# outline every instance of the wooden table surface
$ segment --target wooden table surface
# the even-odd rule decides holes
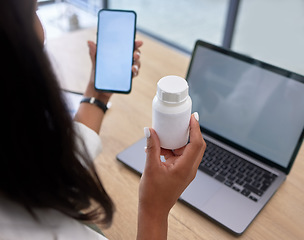
[[[108,239],[122,239],[127,240],[136,238],[138,193],[139,176],[127,168],[116,160],[116,155],[121,151],[144,136],[143,127],[151,125],[152,100],[156,91],[156,83],[161,77],[172,74],[185,77],[189,63],[190,57],[150,38],[142,34],[138,33],[136,38],[144,41],[141,58],[142,65],[139,76],[133,80],[132,92],[128,95],[116,94],[111,97],[112,106],[105,117],[100,134],[103,144],[103,152],[96,160],[96,164],[103,183],[107,191],[114,201],[116,206],[114,221],[111,227],[103,230]],[[239,239],[304,239],[304,145],[301,150],[287,179],[245,232]],[[53,39],[47,42],[47,48],[61,84],[64,89],[83,92],[89,78],[91,65],[88,53],[87,40],[96,40],[96,29],[86,29],[64,35],[57,39]],[[179,201],[170,212],[169,223],[168,239],[232,239],[237,238],[209,219],[188,207]]]

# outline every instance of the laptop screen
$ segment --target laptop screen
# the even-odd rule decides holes
[[[193,111],[199,112],[201,127],[260,156],[286,169],[294,157],[297,149],[303,138],[304,120],[304,77],[236,53],[199,41],[196,44],[188,72],[187,79],[189,86],[189,92],[193,102]]]

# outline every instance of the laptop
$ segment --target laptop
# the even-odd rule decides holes
[[[180,200],[217,222],[229,230],[238,235],[242,234],[284,181],[290,171],[302,143],[304,135],[304,77],[300,75],[220,47],[198,40],[194,48],[186,79],[189,85],[189,93],[192,99],[193,112],[197,111],[200,116],[200,123],[202,134],[207,144],[206,150],[195,179],[181,195]],[[143,172],[146,156],[144,150],[147,141],[143,138],[117,155],[117,159],[139,173]]]

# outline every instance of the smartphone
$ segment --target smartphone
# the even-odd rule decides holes
[[[134,11],[122,10],[113,10],[103,9],[98,12],[97,45],[95,75],[95,89],[109,92],[124,93],[130,93],[132,85],[132,69],[134,45],[136,29],[136,14]]]

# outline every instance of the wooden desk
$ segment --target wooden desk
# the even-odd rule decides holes
[[[151,108],[152,100],[155,94],[157,81],[163,76],[171,74],[179,75],[185,77],[189,62],[189,57],[143,35],[138,34],[136,38],[144,40],[144,45],[141,49],[142,53],[141,59],[142,63],[139,76],[134,79],[131,95],[114,95],[111,99],[112,107],[106,114],[100,135],[103,142],[103,152],[96,160],[97,167],[104,185],[116,204],[116,211],[113,225],[108,229],[104,229],[104,232],[109,239],[135,239],[137,224],[137,213],[139,176],[126,168],[116,160],[116,154],[143,137],[143,128],[151,125]],[[286,181],[241,237],[239,239],[304,239],[304,146],[302,145],[301,151],[296,160],[293,168]],[[86,40],[95,40],[96,33],[94,28],[68,34],[58,39],[49,41],[47,47],[55,62],[55,68],[59,75],[63,87],[70,90],[83,91],[88,80],[91,67]],[[171,211],[169,218],[169,226],[168,239],[234,239],[235,237],[213,222],[179,202],[178,202]]]

